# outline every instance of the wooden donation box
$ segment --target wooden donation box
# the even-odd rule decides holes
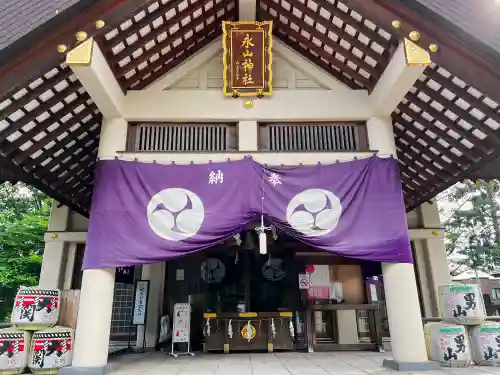
[[[222,41],[223,47],[223,93],[225,96],[242,97],[260,97],[272,95],[272,21],[265,21],[261,22],[251,21],[240,21],[236,22],[224,21]]]
[[[258,351],[289,350],[294,349],[294,345],[295,327],[293,321],[293,314],[290,312],[264,312],[260,313],[250,312],[244,313],[204,313],[204,319],[205,321],[203,331],[205,339],[204,351],[223,351],[227,353],[231,351]]]

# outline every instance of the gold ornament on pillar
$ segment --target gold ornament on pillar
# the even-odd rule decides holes
[[[439,232],[438,231],[434,231],[432,232],[433,236],[438,236]]]
[[[76,33],[76,39],[78,42],[82,42],[87,39],[87,33],[83,31],[80,31]]]
[[[254,101],[252,100],[248,100],[244,102],[244,108],[246,109],[250,109],[254,108]]]
[[[102,29],[105,25],[105,22],[102,20],[97,20],[95,23],[95,27],[98,29]]]
[[[58,238],[58,234],[54,233],[52,233],[51,236],[52,240],[53,238],[54,240]]]
[[[77,45],[71,50],[67,53],[66,58],[66,63],[70,66],[90,66],[92,61],[93,49],[94,42],[92,38],[90,38]]]
[[[421,36],[419,32],[417,31],[412,31],[411,33],[410,31],[409,38],[414,42],[416,42],[420,40],[420,36]]]
[[[57,51],[60,53],[65,53],[67,50],[67,46],[63,44],[61,44],[57,46]]]
[[[434,53],[438,51],[439,48],[437,44],[430,44],[429,47],[429,51]]]
[[[392,26],[394,29],[398,29],[401,28],[401,22],[398,20],[393,20],[392,22]]]
[[[426,67],[430,65],[431,61],[429,52],[423,49],[419,46],[407,38],[404,38],[404,47],[406,62],[406,66],[421,67]]]

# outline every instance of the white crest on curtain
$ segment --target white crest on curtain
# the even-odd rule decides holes
[[[342,213],[342,206],[339,198],[330,191],[322,189],[307,189],[294,196],[287,206],[286,218],[291,227],[307,236],[312,237],[322,236],[327,234],[334,230],[337,226]]]

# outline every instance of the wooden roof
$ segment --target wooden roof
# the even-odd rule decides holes
[[[495,0],[481,0],[481,9],[470,0],[257,0],[257,19],[274,20],[274,35],[351,88],[372,90],[386,67],[399,40],[411,30],[418,30],[422,33],[421,44],[425,49],[431,43],[438,43],[441,51],[433,56],[435,64],[427,69],[393,114],[394,128],[406,203],[409,210],[430,199],[459,180],[494,175],[493,163],[500,157],[500,71],[497,65],[499,54],[494,26],[485,27],[492,21],[491,12],[484,12]],[[34,22],[14,32],[12,27],[40,6],[43,0],[30,0],[25,4],[16,20],[0,13],[0,44],[2,49],[0,64],[0,180],[22,181],[31,184],[82,214],[89,212],[102,116],[90,97],[55,49],[58,44],[72,45],[76,31],[84,30],[96,38],[123,90],[144,88],[221,35],[221,20],[237,20],[237,0],[57,0],[57,11],[40,12]],[[401,20],[403,28],[395,31],[390,25],[393,19]],[[106,27],[98,31],[93,25],[97,19],[104,19]],[[467,9],[469,18],[457,13],[459,8]],[[17,3],[8,1],[10,8]]]

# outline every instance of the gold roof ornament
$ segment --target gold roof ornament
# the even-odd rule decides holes
[[[95,23],[95,27],[98,29],[100,29],[104,27],[105,26],[105,22],[102,20],[97,20]]]
[[[420,36],[421,36],[419,32],[417,31],[412,31],[411,33],[410,31],[409,38],[414,42],[416,42],[420,40]]]
[[[401,26],[401,22],[398,20],[393,20],[392,23],[392,27],[395,29],[399,29]]]
[[[65,53],[67,50],[67,46],[63,44],[61,44],[57,46],[57,51],[60,53]]]
[[[83,31],[80,31],[76,33],[76,39],[78,42],[82,42],[87,39],[87,33]]]
[[[252,100],[248,100],[244,102],[244,108],[246,109],[250,109],[254,108],[254,101]]]
[[[90,66],[92,61],[93,46],[94,42],[92,38],[90,38],[79,44],[67,53],[66,58],[66,63],[70,66]]]
[[[414,43],[410,40],[404,37],[404,47],[406,62],[406,66],[421,66],[426,67],[431,64],[431,60],[429,52],[423,49]]]
[[[438,51],[439,48],[437,44],[430,44],[429,46],[429,50],[434,53]]]

